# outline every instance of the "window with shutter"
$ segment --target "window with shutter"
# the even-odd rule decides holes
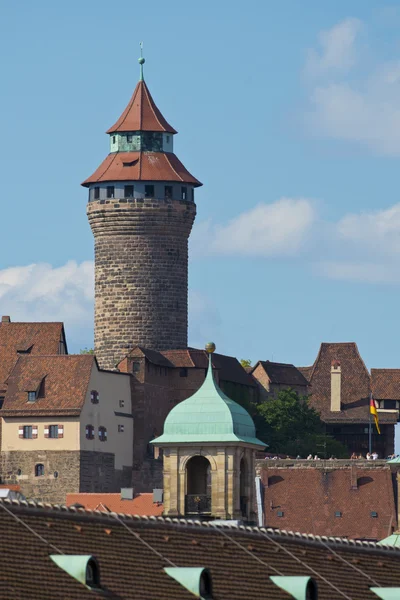
[[[94,426],[90,424],[89,424],[87,425],[86,426],[86,439],[93,440],[94,438]]]

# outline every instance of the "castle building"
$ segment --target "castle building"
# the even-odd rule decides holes
[[[177,132],[165,119],[155,104],[143,76],[144,58],[140,58],[140,79],[126,108],[118,120],[107,131],[110,137],[110,152],[100,166],[82,185],[88,188],[87,214],[95,241],[95,353],[101,367],[111,369],[136,345],[156,350],[185,348],[187,344],[188,240],[196,213],[194,190],[202,184],[189,173],[174,153],[174,136]]]

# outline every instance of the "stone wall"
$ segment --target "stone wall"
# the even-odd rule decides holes
[[[188,239],[196,213],[196,206],[192,201],[141,199],[101,200],[88,203],[87,208],[88,219],[95,239],[95,352],[101,368],[112,368],[136,345],[158,350],[187,347]]]
[[[31,499],[56,503],[65,503],[66,493],[89,492],[119,492],[122,487],[131,487],[132,469],[114,470],[114,455],[110,453],[101,453],[86,451],[11,451],[0,453],[0,478],[3,483],[15,483],[20,485],[22,494]],[[40,463],[44,465],[44,475],[35,476],[35,466]]]

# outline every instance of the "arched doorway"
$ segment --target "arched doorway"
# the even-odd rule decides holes
[[[247,464],[243,456],[240,462],[240,510],[243,517],[247,517],[247,506],[248,500],[247,493],[248,477],[248,473]]]
[[[203,456],[194,456],[188,460],[186,467],[186,485],[185,508],[185,515],[195,514],[199,515],[203,514],[206,515],[211,513],[211,466],[209,461]]]

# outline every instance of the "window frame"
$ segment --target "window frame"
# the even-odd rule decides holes
[[[100,198],[100,188],[99,186],[95,186],[93,189],[94,191],[93,198],[96,200]]]
[[[42,463],[39,463],[35,464],[35,477],[41,477],[45,475],[45,471],[44,464]]]
[[[124,433],[124,424],[118,424],[118,433]]]
[[[124,408],[125,406],[125,400],[121,399],[119,401],[119,408]]]
[[[37,391],[29,391],[27,392],[28,396],[28,402],[36,402],[37,398]]]
[[[24,425],[23,428],[23,439],[34,439],[33,436],[33,426],[31,425]],[[29,430],[30,435],[26,435],[26,432]]]
[[[91,403],[94,404],[99,404],[99,392],[96,390],[91,390],[90,395],[91,393]]]
[[[132,184],[126,184],[128,185],[124,185],[124,197],[127,198],[134,198],[134,185]],[[127,188],[130,188],[131,193],[129,195],[127,192]]]
[[[59,437],[59,428],[58,424],[52,424],[48,426],[48,438],[53,439],[58,439]]]
[[[154,184],[145,184],[145,198],[154,198],[155,196],[155,188]],[[147,188],[152,188],[152,192],[150,193],[149,189]]]
[[[95,438],[95,428],[93,425],[89,424],[88,423],[85,427],[85,436],[87,440],[94,440]]]
[[[106,195],[107,199],[114,199],[115,197],[115,186],[113,185],[111,186],[106,186]]]
[[[181,199],[183,200],[187,200],[188,194],[187,190],[187,186],[181,186]]]
[[[104,442],[108,441],[107,440],[107,428],[103,426],[99,426],[98,431],[98,433],[99,441]]]

